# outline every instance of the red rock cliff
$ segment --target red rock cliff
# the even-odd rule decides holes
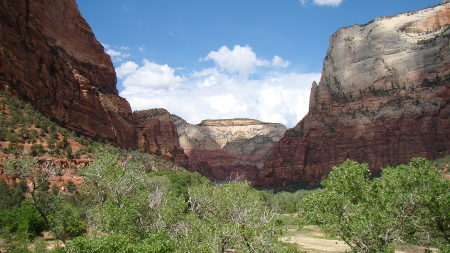
[[[78,11],[75,0],[56,1],[52,0],[16,0],[12,1],[0,1],[0,84],[1,88],[10,90],[21,98],[29,101],[44,114],[54,119],[62,125],[68,128],[82,133],[88,136],[105,138],[120,146],[133,148],[137,146],[136,131],[132,124],[134,120],[128,102],[119,96],[116,87],[116,78],[114,69],[109,56],[104,53],[103,47],[96,39],[91,29]]]
[[[309,112],[301,122],[287,132],[275,147],[265,163],[264,170],[260,171],[258,184],[262,186],[295,182],[312,185],[316,185],[328,174],[332,167],[341,163],[347,158],[368,163],[373,172],[378,172],[381,167],[407,162],[412,157],[418,156],[435,159],[450,153],[450,54],[449,49],[450,27],[450,2],[420,11],[377,19],[365,25],[358,25],[338,30],[330,39],[330,45],[324,64],[320,85],[314,83],[311,92]]]
[[[172,120],[171,115],[167,110],[160,108],[134,112],[138,122],[137,128],[138,136],[138,145],[141,152],[151,152],[170,159],[182,166],[187,166],[188,162],[188,158],[185,154],[179,143],[179,137],[176,126]]]

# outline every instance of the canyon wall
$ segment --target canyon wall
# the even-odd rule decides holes
[[[130,107],[127,101],[119,96],[116,87],[116,78],[114,68],[108,55],[104,53],[104,48],[96,39],[91,29],[79,12],[74,0],[59,1],[49,0],[14,0],[16,1],[0,1],[0,87],[9,90],[21,98],[30,102],[43,113],[55,120],[61,125],[91,137],[97,137],[106,139],[119,146],[131,148],[136,148],[136,131],[133,125],[133,118]]]
[[[263,186],[296,182],[311,186],[317,186],[321,179],[325,178],[333,166],[338,165],[348,158],[368,163],[372,171],[378,173],[382,167],[407,162],[411,157],[420,156],[430,159],[436,159],[450,153],[450,46],[450,3],[444,3],[434,7],[391,17],[379,18],[365,25],[357,25],[341,29],[331,36],[329,48],[324,63],[320,84],[312,84],[309,112],[293,129],[289,129],[283,138],[279,141],[266,161],[264,168],[259,174],[258,185]]]
[[[199,128],[200,136],[186,135],[185,128],[177,126],[183,133],[180,138],[173,117],[164,109],[154,109],[132,113],[129,103],[118,95],[115,71],[110,58],[104,51],[103,47],[96,39],[90,27],[81,15],[74,0],[61,1],[45,0],[25,1],[0,1],[0,87],[33,104],[37,109],[63,126],[90,137],[105,139],[118,146],[129,148],[138,148],[143,152],[151,152],[170,159],[183,166],[188,166],[212,178],[228,178],[232,173],[250,175],[244,177],[253,179],[257,178],[257,168],[262,168],[265,156],[284,132],[284,127],[276,124],[272,125],[259,122],[239,122],[247,126],[229,126],[236,129],[229,138],[222,136],[229,132],[214,131],[206,126],[193,126],[184,122],[187,128]],[[262,125],[281,130],[276,137],[271,136],[261,129]],[[197,138],[208,140],[212,146],[197,143]],[[244,134],[236,131],[254,131]],[[246,137],[250,142],[241,143]],[[180,140],[184,143],[180,147]],[[183,148],[187,151],[185,155]]]
[[[170,113],[166,110],[161,108],[153,109],[133,112],[137,120],[137,124],[138,146],[141,152],[150,152],[170,159],[174,161],[178,164],[185,167],[188,165],[188,158],[185,154],[179,143],[179,136],[177,130]]]
[[[178,130],[180,144],[189,159],[187,168],[192,171],[197,171],[208,178],[220,180],[241,178],[256,182],[258,178],[258,171],[263,168],[263,164],[265,159],[272,149],[277,141],[282,137],[286,129],[282,124],[266,123],[260,121],[249,119],[205,120],[196,126],[188,123],[174,114],[172,118]]]

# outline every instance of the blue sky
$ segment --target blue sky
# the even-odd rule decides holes
[[[355,24],[363,24],[377,17],[394,15],[403,12],[412,11],[439,4],[439,0],[212,0],[77,0],[81,12],[91,26],[98,40],[105,45],[105,51],[111,55],[118,75],[118,87],[121,95],[127,98],[134,110],[163,107],[193,123],[198,123],[200,119],[246,117],[285,124],[291,128],[307,113],[309,89],[313,80],[319,81],[322,64],[327,49],[330,35],[339,28]]]

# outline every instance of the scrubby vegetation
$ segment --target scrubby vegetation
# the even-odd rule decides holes
[[[89,157],[90,147],[93,143],[90,139],[78,136],[76,133],[61,127],[51,120],[35,110],[31,105],[16,98],[6,91],[0,91],[0,138],[1,152],[7,155],[19,155],[28,154],[34,157],[46,157],[67,158],[71,159],[76,158],[84,158]],[[76,147],[76,152],[73,152],[73,147]]]
[[[450,199],[450,183],[441,174],[449,168],[450,155],[433,163],[421,158],[412,159],[409,164],[383,169],[381,176],[372,179],[367,166],[349,160],[334,168],[319,190],[271,193],[254,189],[244,181],[214,183],[196,173],[187,172],[169,161],[153,155],[116,148],[81,137],[59,126],[7,93],[1,93],[0,137],[3,172],[9,175],[8,182],[0,180],[0,249],[9,252],[223,252],[298,252],[296,246],[284,244],[279,241],[287,226],[317,225],[332,238],[338,238],[346,242],[354,252],[392,252],[395,243],[440,247],[444,252],[449,250],[450,213],[448,208]],[[87,165],[74,168],[83,181],[63,180],[64,186],[54,184],[65,175],[65,169],[57,166],[53,159],[69,159],[82,158],[89,161]],[[43,238],[43,232],[50,232],[53,238],[65,243],[47,250],[48,244]]]
[[[1,212],[2,222],[0,228],[8,241],[9,250],[17,249],[46,230],[51,231],[55,237],[66,243],[65,251],[70,252],[224,252],[228,250],[237,250],[237,252],[290,252],[289,246],[282,244],[277,241],[282,231],[277,221],[278,213],[274,206],[267,204],[265,194],[254,189],[247,182],[231,182],[215,184],[198,174],[184,171],[174,172],[169,171],[149,173],[146,164],[132,153],[121,152],[116,148],[100,147],[95,150],[95,159],[87,166],[78,170],[84,178],[84,183],[74,191],[63,194],[49,189],[47,181],[60,172],[47,165],[38,163],[30,157],[13,158],[5,161],[5,171],[19,179],[30,182],[32,187],[21,187],[18,183],[11,186],[2,185],[2,191],[15,192],[16,199],[7,198],[1,200],[5,210]],[[22,198],[25,193],[29,195],[29,199]],[[0,193],[1,198],[9,194]]]
[[[349,159],[340,166],[334,168],[327,178],[322,182],[323,188],[301,201],[301,219],[307,224],[314,224],[319,226],[328,234],[336,236],[347,243],[354,252],[393,252],[393,242],[440,247],[447,253],[449,249],[450,221],[449,203],[450,199],[450,181],[444,178],[439,170],[423,158],[414,158],[409,163],[383,169],[381,177],[373,179],[369,178],[370,174],[367,164],[360,164]]]
[[[190,173],[162,158],[148,154],[116,148],[81,137],[59,126],[33,109],[29,104],[23,102],[3,91],[0,95],[1,122],[0,137],[3,156],[3,170],[13,181],[0,183],[0,248],[12,252],[45,251],[45,241],[41,240],[44,231],[50,231],[53,237],[65,243],[65,248],[55,251],[80,252],[222,252],[226,250],[236,250],[240,252],[288,252],[290,247],[277,242],[282,231],[277,220],[277,205],[268,203],[268,195],[254,189],[247,182],[233,182],[214,184],[197,173]],[[75,184],[72,180],[66,181],[63,187],[49,182],[59,180],[67,169],[58,167],[54,160],[84,158],[90,160],[87,166],[76,168],[76,173],[83,177],[83,182]]]

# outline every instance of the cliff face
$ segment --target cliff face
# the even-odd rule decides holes
[[[50,0],[19,0],[15,1],[0,1],[0,87],[11,91],[21,98],[29,101],[44,114],[58,121],[61,125],[91,137],[99,137],[107,139],[119,146],[132,148],[136,147],[136,132],[132,124],[134,120],[128,102],[119,96],[116,87],[116,78],[114,68],[108,55],[104,53],[103,47],[96,39],[91,29],[78,11],[75,0],[58,1]]]
[[[167,110],[159,108],[157,109],[153,109],[135,112],[134,114],[137,119],[137,126],[138,146],[141,152],[151,152],[170,159],[182,166],[188,166],[188,159],[183,150],[180,146],[178,133],[175,125],[172,120],[171,115]]]
[[[385,166],[406,162],[412,157],[422,156],[432,160],[450,153],[450,54],[449,49],[450,27],[450,2],[420,11],[377,19],[365,25],[357,25],[338,30],[331,38],[328,52],[324,62],[321,81],[318,86],[315,82],[311,90],[310,106],[308,115],[292,129],[288,130],[273,150],[259,176],[259,186],[292,182],[316,185],[327,175],[333,166],[338,165],[348,158],[367,163],[374,172]]]
[[[244,178],[253,182],[257,182],[258,171],[263,168],[264,161],[276,142],[282,137],[286,129],[282,124],[265,123],[256,120],[244,119],[218,120],[204,120],[198,125],[188,124],[186,121],[174,115],[172,117],[178,129],[180,144],[189,158],[188,168],[192,171],[197,171],[203,175],[213,179],[217,179],[221,180],[233,178]]]

